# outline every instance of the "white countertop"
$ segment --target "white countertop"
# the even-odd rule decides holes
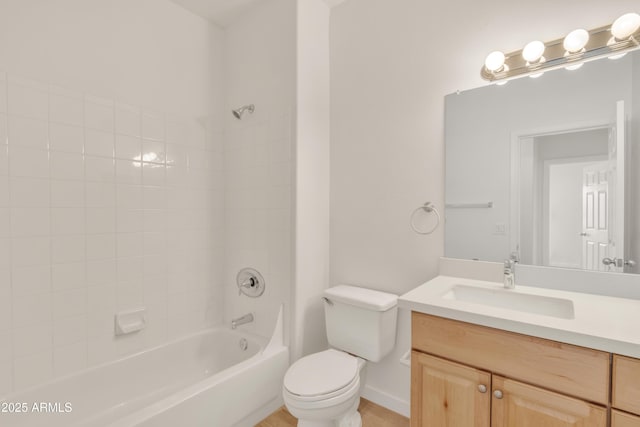
[[[447,276],[439,276],[401,296],[398,302],[400,308],[466,322],[567,343],[632,357],[640,358],[640,300],[620,298],[516,285],[515,289],[505,290],[502,283]],[[566,319],[491,306],[480,303],[443,298],[455,285],[464,285],[499,291],[567,299],[573,302],[574,318]]]

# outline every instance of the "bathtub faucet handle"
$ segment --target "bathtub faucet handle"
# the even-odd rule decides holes
[[[263,277],[257,270],[250,268],[244,268],[237,274],[236,281],[240,297],[242,294],[253,298],[261,296],[265,289],[265,282]]]
[[[242,288],[250,289],[255,287],[257,284],[256,278],[253,276],[248,277],[244,282],[243,281],[239,288],[239,296],[242,295]]]

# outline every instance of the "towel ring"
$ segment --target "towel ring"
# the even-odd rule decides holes
[[[414,210],[410,218],[410,224],[412,229],[417,233],[423,235],[428,235],[433,233],[438,227],[441,219],[439,211],[435,207],[431,202],[425,202],[423,205]],[[417,228],[414,221],[415,214],[419,212],[419,211],[423,211],[429,213],[435,213],[437,221],[433,228],[427,231],[424,231]]]

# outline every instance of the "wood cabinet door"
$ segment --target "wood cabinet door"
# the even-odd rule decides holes
[[[491,377],[490,373],[479,370],[415,351],[413,351],[411,365],[411,427],[490,427],[490,405]]]
[[[492,379],[492,427],[607,427],[607,412],[605,408],[590,403],[502,377],[494,375]]]
[[[640,417],[622,412],[614,409],[611,416],[611,427],[640,427]]]
[[[614,355],[613,360],[613,376],[612,403],[613,407],[635,414],[640,414],[640,359],[633,358]]]

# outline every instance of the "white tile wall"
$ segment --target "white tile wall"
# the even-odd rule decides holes
[[[253,311],[258,321],[245,327],[263,335],[269,335],[275,322],[279,305],[289,300],[289,292],[291,288],[292,244],[292,157],[292,118],[287,109],[283,111],[267,112],[261,117],[253,115],[240,122],[230,117],[224,141],[223,161],[213,153],[199,165],[223,163],[224,176],[217,178],[224,182],[225,214],[224,220],[226,261],[224,274],[225,282],[235,284],[226,289],[225,311],[227,320]],[[243,267],[255,268],[262,273],[266,283],[265,294],[258,300],[239,295],[235,283],[236,274]]]
[[[72,126],[55,123],[49,123],[49,149],[52,151],[57,151],[82,154],[83,150],[85,135],[83,128],[80,126]]]
[[[11,147],[30,147],[42,149],[46,149],[48,144],[48,123],[44,120],[37,120],[30,118],[14,115],[10,112],[7,123],[8,127],[8,138],[11,142]]]
[[[157,111],[0,73],[0,396],[162,342],[167,339],[222,321],[222,292],[220,276],[224,241],[221,227],[209,219],[222,217],[221,162],[206,162],[222,144],[210,138],[221,138],[221,133],[210,134],[196,119],[170,117]],[[113,317],[116,311],[142,305],[147,307],[148,329],[131,336],[114,338]]]

